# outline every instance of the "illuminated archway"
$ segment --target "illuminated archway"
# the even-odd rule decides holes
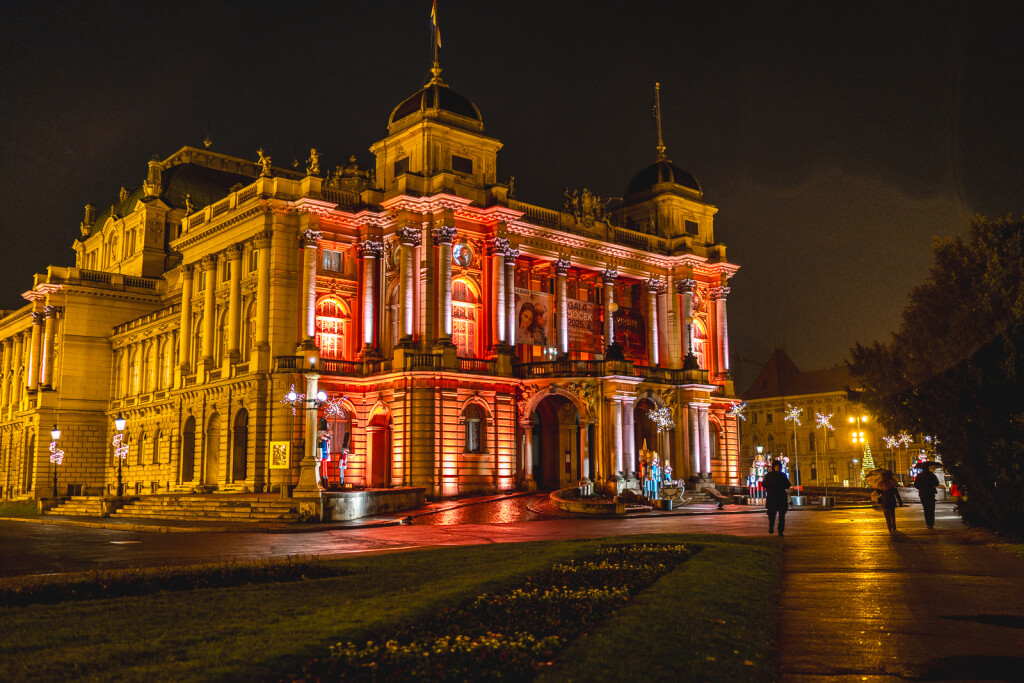
[[[481,306],[479,288],[468,278],[457,278],[452,281],[452,341],[458,349],[458,357],[475,358],[480,356],[478,338]]]
[[[392,440],[393,424],[391,412],[384,404],[378,403],[371,411],[366,427],[366,485],[370,487],[385,487],[390,484],[392,449]]]
[[[350,335],[351,314],[349,308],[342,299],[333,296],[326,296],[317,301],[315,309],[315,342],[319,349],[321,358],[336,360],[344,359],[349,355],[348,342]]]

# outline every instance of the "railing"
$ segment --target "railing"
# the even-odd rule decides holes
[[[215,218],[222,214],[226,212],[230,209],[230,197],[214,205],[212,209],[212,213],[211,217]]]
[[[406,369],[411,370],[441,370],[441,356],[430,354],[410,354],[406,356]]]
[[[321,359],[321,369],[324,374],[339,375],[362,375],[362,364],[354,361],[333,360]]]
[[[125,286],[147,289],[156,289],[156,281],[132,276],[124,276],[123,282]]]
[[[293,355],[291,356],[279,356],[274,358],[274,371],[278,372],[283,371],[296,370],[298,357]]]
[[[87,270],[82,270],[80,276],[83,281],[96,282],[98,283],[111,284],[111,274],[103,272]]]
[[[383,359],[383,360],[367,363],[367,375],[388,373],[392,371],[392,361],[389,359]]]
[[[195,227],[202,224],[206,221],[206,215],[204,211],[190,217],[188,223],[188,229],[190,230]]]
[[[524,212],[524,217],[531,222],[548,227],[559,227],[560,223],[560,213],[556,211],[550,210],[513,200],[509,200],[509,208]]]
[[[334,203],[344,208],[350,208],[358,206],[361,202],[361,198],[358,194],[330,188],[321,187],[321,196],[326,200]]]
[[[257,195],[257,186],[255,183],[244,189],[239,191],[237,201],[238,205],[253,198]]]
[[[560,360],[551,362],[527,363],[514,366],[513,371],[514,376],[520,379],[527,379],[557,377],[597,377],[613,375],[624,375],[639,378],[651,383],[680,384],[688,383],[709,384],[709,376],[707,370],[688,370],[664,368],[636,365],[630,362],[597,360],[596,361]]]
[[[495,361],[486,359],[464,358],[459,358],[460,372],[470,372],[486,374],[494,374]]]
[[[514,374],[517,378],[524,379],[542,377],[571,377],[584,376],[597,377],[605,375],[604,361],[586,361],[558,360],[549,362],[520,364],[514,368]]]

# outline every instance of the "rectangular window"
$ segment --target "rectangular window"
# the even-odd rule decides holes
[[[473,163],[471,159],[455,155],[452,155],[452,170],[459,173],[472,174],[473,172]]]
[[[697,222],[689,220],[685,220],[685,230],[687,234],[692,235],[699,235],[699,226]]]
[[[758,412],[757,414],[756,412],[752,414],[752,424],[758,424]]]
[[[230,261],[225,261],[222,274],[222,282],[230,281],[230,276],[231,270]]]
[[[396,178],[406,173],[408,173],[409,169],[409,157],[404,158],[399,160],[394,163],[394,175]]]
[[[322,259],[322,269],[327,271],[336,272],[342,272],[343,264],[343,253],[344,252],[324,249]]]
[[[259,250],[254,249],[250,251],[250,255],[248,267],[248,271],[252,272],[258,269],[258,260]]]
[[[816,444],[815,439],[815,433],[810,431],[809,438],[809,450],[814,453]]]
[[[771,413],[767,413],[766,418],[766,423],[769,424],[773,424],[773,414]]]
[[[206,269],[201,269],[198,284],[198,288],[200,291],[205,290],[206,286],[206,273],[207,273]]]

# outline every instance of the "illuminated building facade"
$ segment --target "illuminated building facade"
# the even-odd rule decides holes
[[[149,164],[144,182],[101,213],[87,206],[73,266],[50,266],[23,296],[29,303],[1,318],[0,450],[4,499],[49,495],[49,429],[61,425],[60,493],[116,493],[119,471],[127,494],[316,490],[309,465],[319,416],[328,417],[334,454],[327,479],[339,481],[338,453],[346,446],[345,484],[360,487],[424,487],[430,497],[576,485],[583,479],[606,489],[636,488],[637,454],[644,442],[671,461],[676,475],[702,484],[739,480],[739,447],[729,360],[726,301],[735,267],[713,235],[714,214],[695,178],[671,163],[659,138],[656,161],[632,178],[622,202],[612,206],[588,190],[568,192],[561,211],[516,200],[513,182],[497,181],[498,140],[486,136],[478,107],[446,86],[435,63],[432,80],[391,112],[386,137],[369,148],[376,160],[372,171],[351,162],[324,173],[313,149],[304,171],[275,167],[261,149],[256,162],[189,146]],[[125,416],[128,457],[119,463],[111,446],[116,415]],[[297,409],[281,401],[291,388],[309,398],[326,391],[333,409],[300,397]],[[649,414],[668,407],[675,426],[659,434]]]

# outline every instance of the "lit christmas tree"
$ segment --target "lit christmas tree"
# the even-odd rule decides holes
[[[865,444],[862,461],[861,482],[861,486],[866,486],[866,480],[865,477],[866,473],[876,468],[871,450],[869,444]]]

